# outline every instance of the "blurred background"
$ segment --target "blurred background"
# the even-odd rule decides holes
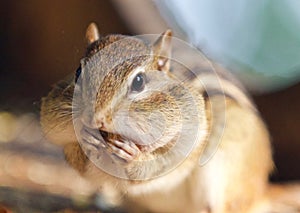
[[[115,33],[128,34],[160,33],[170,26],[177,36],[186,39],[198,47],[208,56],[233,71],[243,82],[251,92],[258,107],[270,130],[274,146],[274,155],[277,169],[272,177],[273,181],[280,181],[300,179],[300,144],[299,140],[300,114],[300,85],[299,81],[300,69],[300,2],[296,0],[281,1],[277,0],[264,1],[254,0],[235,0],[226,4],[216,0],[204,1],[189,0],[185,1],[176,0],[162,1],[116,0],[112,1],[102,0],[54,0],[49,1],[25,0],[21,1],[2,1],[0,12],[0,112],[0,150],[13,150],[19,146],[19,150],[30,147],[45,147],[40,149],[45,153],[50,149],[57,153],[56,149],[45,144],[38,122],[40,99],[48,93],[54,83],[75,71],[85,50],[85,29],[92,20],[99,25],[101,34]],[[53,154],[54,158],[60,154]]]

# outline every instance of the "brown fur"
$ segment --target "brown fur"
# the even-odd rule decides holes
[[[72,111],[72,95],[74,88],[72,81],[58,84],[43,101],[41,112],[41,123],[46,135],[53,142],[63,146],[66,158],[70,165],[99,187],[108,186],[110,192],[122,198],[124,207],[131,212],[205,212],[220,213],[241,212],[252,213],[275,212],[297,212],[300,205],[296,197],[300,190],[296,187],[289,189],[268,185],[268,176],[274,167],[272,157],[269,135],[265,125],[240,84],[220,68],[215,66],[216,71],[222,73],[220,81],[208,78],[211,74],[208,69],[212,68],[195,61],[194,67],[196,75],[192,78],[188,71],[167,61],[162,62],[163,68],[156,63],[163,58],[150,56],[153,52],[165,58],[170,54],[170,33],[163,33],[153,47],[145,44],[141,41],[118,35],[111,35],[95,40],[98,36],[94,28],[87,33],[90,44],[82,68],[84,72],[91,72],[88,84],[89,89],[97,88],[96,102],[94,106],[97,112],[105,114],[105,121],[114,134],[109,134],[108,138],[115,139],[117,134],[125,134],[112,125],[113,121],[113,114],[129,108],[129,114],[138,125],[147,130],[147,117],[154,111],[158,111],[166,118],[165,134],[175,133],[170,141],[164,141],[168,137],[163,137],[153,145],[138,146],[140,151],[134,160],[126,162],[123,168],[129,180],[112,176],[101,170],[86,157],[77,142],[73,128],[72,117],[79,120],[82,109],[76,108]],[[164,92],[152,92],[144,97],[133,101],[128,101],[127,81],[132,72],[139,66],[143,66],[150,80],[149,86],[156,86]],[[199,125],[199,133],[198,142],[186,141],[185,146],[191,145],[192,149],[181,162],[176,157],[181,150],[182,146],[176,146],[175,142],[179,135],[181,122],[188,122]],[[198,109],[199,116],[181,114],[183,108],[193,114],[193,106]],[[113,66],[121,57],[135,56],[128,60]],[[180,85],[176,84],[178,77],[189,75]],[[198,80],[208,81],[205,89]],[[204,164],[200,166],[201,159],[205,157],[209,160]],[[153,122],[152,127],[159,129],[160,125]],[[164,82],[162,87],[151,82]],[[194,105],[189,104],[190,96],[194,101]],[[146,57],[134,57],[138,55],[146,55]],[[103,75],[102,84],[98,82]],[[221,82],[220,88],[215,82]],[[108,75],[103,76],[106,69]],[[169,66],[174,70],[170,73]],[[100,52],[107,47],[107,51]],[[129,138],[128,134],[122,136]],[[86,106],[91,102],[86,101]]]

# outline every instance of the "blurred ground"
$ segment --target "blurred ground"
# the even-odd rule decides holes
[[[58,80],[75,71],[84,52],[85,43],[84,38],[85,29],[90,21],[94,21],[99,24],[101,34],[114,33],[133,33],[120,16],[110,1],[92,0],[38,1],[30,0],[22,1],[2,1],[0,17],[0,126],[0,142],[0,173],[0,179],[4,177],[1,169],[10,167],[4,161],[10,159],[6,152],[13,153],[17,156],[30,156],[33,152],[41,157],[45,157],[44,153],[50,152],[48,157],[55,161],[63,162],[60,151],[46,144],[40,131],[38,124],[39,101],[42,96],[46,95],[52,85]],[[260,95],[254,98],[271,132],[273,138],[277,170],[272,178],[277,181],[300,179],[300,169],[298,163],[300,159],[300,143],[299,138],[300,116],[299,110],[300,106],[300,83],[287,89],[271,94]],[[12,162],[22,162],[22,158],[12,158]],[[32,152],[31,147],[36,147]],[[17,168],[23,168],[22,164]],[[29,165],[23,162],[24,166]]]

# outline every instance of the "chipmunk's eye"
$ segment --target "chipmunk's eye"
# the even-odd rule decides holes
[[[76,71],[75,76],[75,83],[77,83],[79,76],[80,78],[81,72],[81,66],[79,66]]]
[[[139,92],[143,90],[145,86],[145,77],[143,73],[140,73],[136,75],[132,82],[131,89],[133,91]]]

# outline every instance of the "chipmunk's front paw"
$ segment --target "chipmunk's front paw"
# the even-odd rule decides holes
[[[97,149],[98,150],[100,148],[106,148],[106,144],[104,140],[103,140],[101,135],[98,129],[93,129],[87,127],[83,127],[80,133],[81,134],[82,142],[91,146]]]
[[[110,154],[114,161],[127,164],[131,162],[135,159],[137,158],[140,153],[140,151],[138,147],[132,142],[127,140],[125,140],[119,136],[103,132],[100,131],[96,129],[92,129],[85,127],[80,132],[83,144],[84,144],[85,148],[90,148],[98,150],[102,148],[104,148]]]
[[[139,156],[140,152],[139,148],[132,142],[131,141],[123,140],[117,140],[114,139],[110,140],[110,143],[108,143],[109,149],[108,148],[109,151],[112,155],[113,159],[119,162],[124,163],[129,163],[131,162]]]

